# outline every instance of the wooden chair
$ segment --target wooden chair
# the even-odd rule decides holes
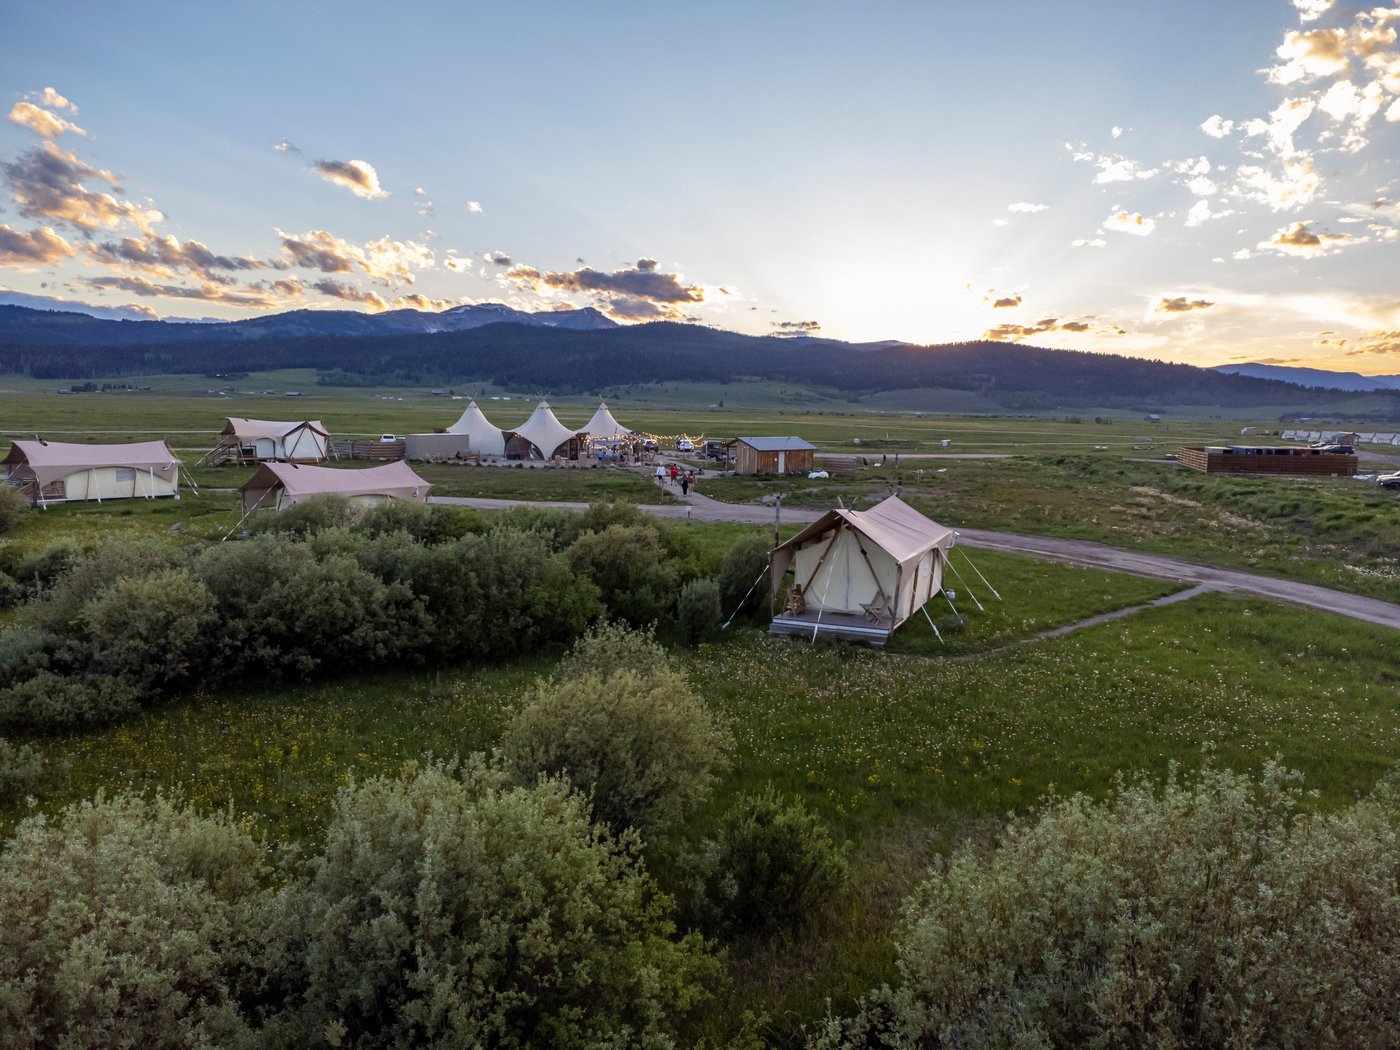
[[[806,611],[805,597],[801,584],[796,584],[790,590],[788,594],[784,612],[796,615],[800,615]]]

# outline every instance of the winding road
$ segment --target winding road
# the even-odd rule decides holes
[[[1024,535],[977,529],[960,529],[957,534],[959,543],[967,546],[1175,581],[1190,587],[1249,595],[1294,604],[1400,630],[1400,605],[1319,586],[1117,548],[1090,541]],[[726,504],[693,492],[686,503],[643,505],[639,509],[658,518],[751,524],[772,524],[776,515],[770,506]],[[584,510],[588,503],[492,499],[465,497],[431,497],[431,503],[497,510],[516,506]],[[780,521],[785,525],[811,523],[825,511],[800,508],[783,508]]]

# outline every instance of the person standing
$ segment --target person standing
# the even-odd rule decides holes
[[[679,466],[674,462],[670,464],[670,478],[673,484],[677,482],[679,474]]]
[[[689,489],[692,481],[691,476],[688,472],[682,478],[680,483],[683,497],[684,498],[688,497]]]
[[[665,480],[665,469],[663,465],[658,463],[655,470],[655,476],[659,486],[664,488]]]

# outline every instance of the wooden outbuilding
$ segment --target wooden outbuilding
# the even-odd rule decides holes
[[[1318,447],[1298,446],[1232,446],[1181,447],[1176,458],[1183,466],[1205,473],[1228,473],[1351,476],[1357,473],[1357,456],[1350,446],[1340,445]]]
[[[739,474],[805,474],[813,469],[815,447],[803,439],[793,436],[778,437],[738,437],[726,444],[732,447],[732,456],[735,472]]]

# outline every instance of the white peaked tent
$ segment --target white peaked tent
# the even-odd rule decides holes
[[[514,432],[532,445],[539,458],[550,459],[575,438],[575,432],[564,426],[553,413],[548,403],[541,400],[527,421]]]
[[[574,432],[578,437],[586,436],[595,442],[606,443],[632,436],[633,431],[622,426],[611,413],[606,403],[601,403],[589,421],[585,425]]]
[[[472,451],[486,455],[505,456],[505,436],[503,431],[489,422],[473,399],[469,404],[458,421],[447,428],[448,433],[466,435],[469,439],[469,446]]]
[[[286,461],[304,463],[317,463],[327,458],[329,436],[321,420],[283,421],[260,420],[240,417],[228,417],[220,442],[209,455],[213,456],[226,449],[240,462]]]
[[[883,645],[893,631],[941,590],[946,557],[955,540],[954,532],[919,513],[894,495],[866,511],[839,509],[831,511],[770,553],[770,587],[776,596],[789,569],[795,581],[786,608],[773,622],[769,633],[816,635],[820,633]]]
[[[22,490],[32,503],[39,503],[143,497],[178,496],[179,461],[165,441],[94,445],[35,440],[15,440],[4,462],[6,481]]]
[[[261,508],[283,509],[317,495],[340,495],[357,504],[373,505],[393,499],[422,503],[426,502],[431,485],[419,476],[402,460],[380,466],[358,469],[344,469],[265,462],[241,489],[243,508],[246,514]]]

